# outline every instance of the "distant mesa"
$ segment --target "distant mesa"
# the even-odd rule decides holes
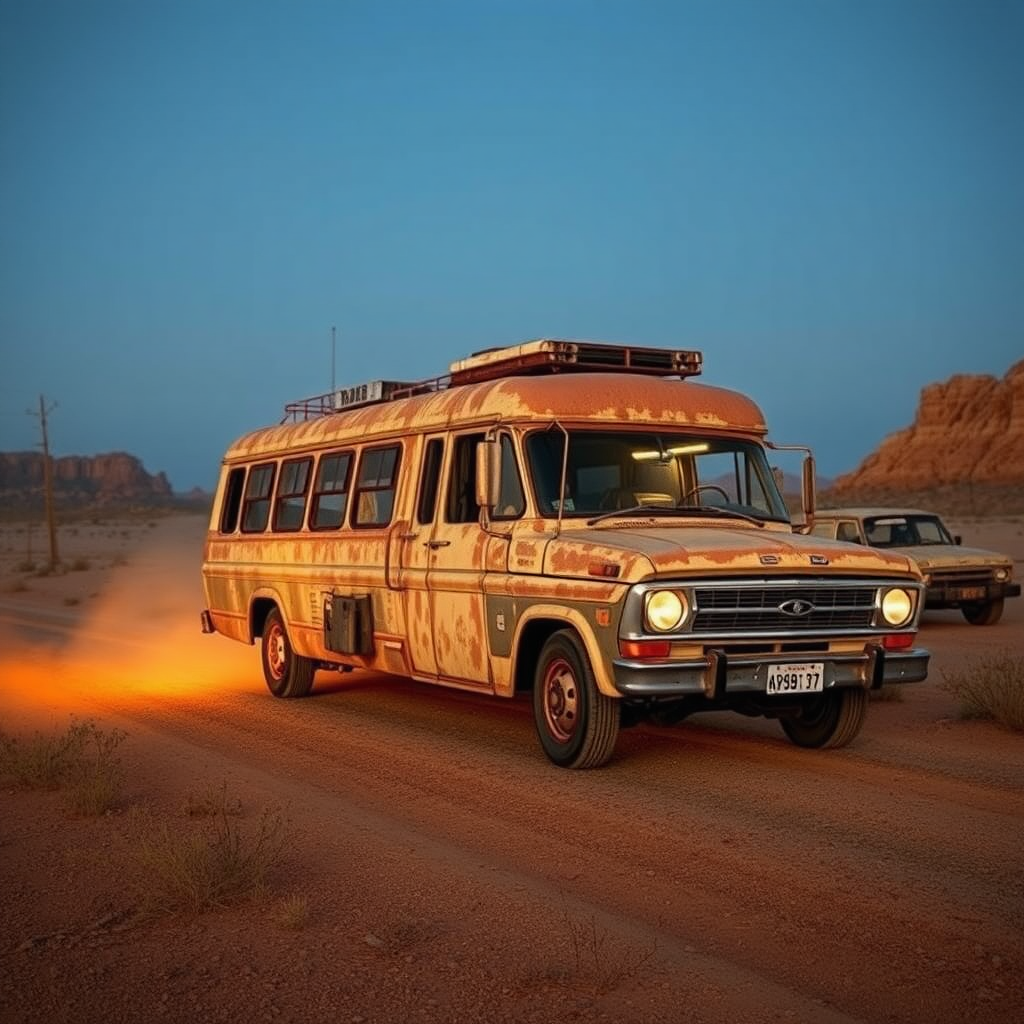
[[[852,472],[838,477],[829,491],[822,495],[822,504],[886,504],[890,502],[939,505],[941,510],[965,515],[1024,510],[1024,359],[1012,366],[1002,380],[990,375],[955,375],[945,382],[931,384],[923,388],[913,425],[892,434]]]
[[[165,473],[149,474],[137,457],[121,451],[93,456],[68,456],[53,459],[54,496],[58,507],[107,507],[158,506],[174,504],[176,499]],[[29,509],[40,507],[43,499],[44,473],[43,455],[39,452],[0,452],[0,502],[8,509]]]

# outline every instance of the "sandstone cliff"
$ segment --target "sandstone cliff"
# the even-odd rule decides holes
[[[54,494],[59,505],[66,506],[108,506],[157,505],[170,501],[173,497],[171,486],[164,472],[150,475],[137,457],[122,452],[92,456],[69,456],[53,459]],[[9,508],[38,505],[42,500],[44,470],[42,453],[38,452],[1,452],[0,457],[0,503]]]
[[[947,507],[952,496],[960,495],[956,503],[961,511],[1007,510],[1011,506],[1024,505],[1024,360],[1019,361],[1000,379],[987,375],[955,375],[947,381],[924,387],[913,425],[891,435],[852,472],[837,478],[827,496],[833,505],[894,500],[926,499],[937,494],[945,497]]]

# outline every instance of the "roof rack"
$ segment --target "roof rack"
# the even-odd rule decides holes
[[[282,423],[306,420],[344,410],[445,390],[451,387],[517,376],[580,372],[611,372],[685,378],[701,374],[702,352],[691,350],[677,350],[591,342],[539,339],[514,346],[482,350],[450,365],[449,374],[416,382],[404,382],[377,380],[323,394],[286,405]]]

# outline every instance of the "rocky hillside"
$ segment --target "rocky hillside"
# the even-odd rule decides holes
[[[122,452],[91,456],[69,456],[53,459],[54,491],[58,507],[121,507],[161,505],[173,500],[171,485],[163,471],[154,475],[147,472],[138,458]],[[33,508],[42,504],[44,470],[42,453],[38,452],[0,452],[0,502],[6,509]]]
[[[913,425],[891,435],[852,472],[839,477],[823,497],[831,505],[892,502],[940,505],[945,511],[977,514],[1024,510],[1024,360],[1019,361],[1001,379],[987,375],[955,375],[947,381],[924,387]]]

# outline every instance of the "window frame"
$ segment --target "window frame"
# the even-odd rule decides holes
[[[348,517],[350,505],[352,476],[357,454],[355,448],[344,448],[322,453],[317,460],[313,476],[308,515],[308,530],[318,532],[344,529]],[[320,488],[322,469],[327,460],[347,458],[342,488],[326,489]],[[317,521],[320,511],[320,501],[326,495],[345,495],[339,521],[320,525]]]
[[[247,474],[243,495],[240,518],[240,532],[247,534],[266,533],[270,526],[273,502],[273,495],[276,482],[278,465],[276,461],[270,461],[251,465]],[[262,525],[258,527],[248,527],[247,523],[252,507],[265,502],[266,510]],[[254,497],[250,492],[250,487],[257,474],[269,470],[265,492]]]
[[[271,526],[272,532],[297,532],[302,530],[305,523],[309,494],[312,482],[313,456],[305,456],[283,460],[280,465],[277,477],[277,486],[275,490]],[[285,492],[282,489],[289,467],[306,465],[304,483],[301,490]],[[287,500],[294,502],[300,498],[298,524],[293,526],[282,526],[280,522],[282,507]]]
[[[390,525],[394,518],[398,487],[399,472],[402,464],[403,446],[400,441],[364,447],[360,450],[355,475],[355,485],[352,490],[352,506],[355,510],[349,514],[350,526],[354,529],[381,529]],[[369,457],[377,453],[393,452],[394,459],[387,485],[381,485],[379,475],[374,484],[364,484],[362,480],[363,471]],[[387,519],[365,522],[360,519],[360,501],[363,494],[390,494],[391,499]]]

